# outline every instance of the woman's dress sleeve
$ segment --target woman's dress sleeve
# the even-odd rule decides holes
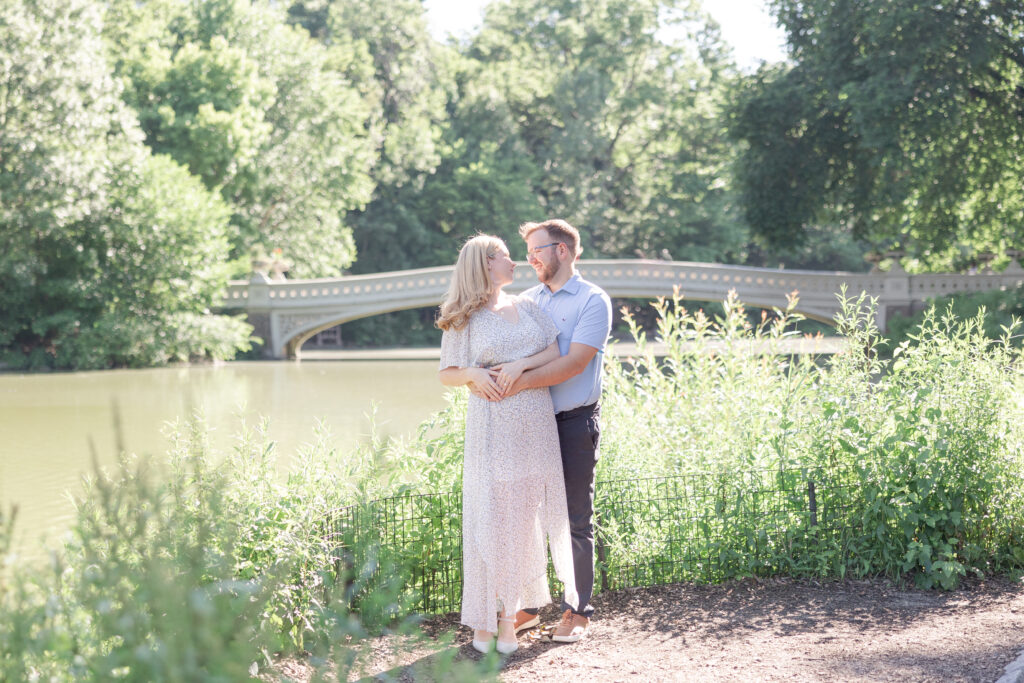
[[[439,369],[442,370],[449,367],[465,368],[470,366],[469,337],[469,326],[468,322],[462,329],[450,329],[443,331]]]

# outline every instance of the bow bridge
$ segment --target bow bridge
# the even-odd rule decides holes
[[[795,310],[810,318],[830,323],[839,309],[837,295],[845,284],[848,296],[856,297],[862,292],[878,300],[878,326],[884,330],[888,319],[895,311],[906,314],[923,309],[926,299],[956,292],[967,292],[1014,287],[1024,281],[1024,270],[1014,260],[1003,273],[909,275],[897,265],[887,272],[859,273],[773,269],[700,263],[644,260],[585,260],[577,263],[577,270],[587,279],[604,288],[611,297],[651,298],[671,295],[676,286],[685,300],[722,301],[733,288],[746,306],[785,308],[788,294],[795,292],[800,299]],[[265,356],[272,358],[298,358],[301,345],[313,335],[338,324],[393,311],[439,305],[447,289],[453,266],[440,267],[323,279],[273,281],[258,272],[248,281],[231,281],[222,307],[246,312],[258,335],[266,341]],[[515,294],[537,283],[533,268],[520,263],[515,271],[515,281],[506,289]]]

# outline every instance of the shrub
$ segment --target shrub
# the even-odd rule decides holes
[[[1018,567],[1023,555],[1019,533],[1023,519],[1016,484],[1024,470],[1022,456],[1020,353],[1009,343],[1019,323],[1012,321],[999,342],[990,340],[982,315],[961,321],[949,310],[939,319],[934,308],[927,312],[917,330],[894,350],[894,358],[880,366],[886,373],[854,392],[850,383],[836,382],[842,373],[827,374],[821,417],[815,429],[814,452],[823,458],[849,463],[859,493],[857,514],[850,520],[861,530],[851,547],[850,568],[860,574],[880,572],[896,577],[910,574],[921,587],[952,588],[967,571],[981,574]],[[851,362],[841,356],[837,365]]]
[[[1024,318],[1024,284],[1005,290],[991,290],[980,292],[952,294],[930,300],[927,309],[910,316],[895,314],[888,323],[886,334],[888,338],[883,345],[883,351],[890,354],[904,342],[914,342],[915,331],[919,329],[929,315],[935,316],[933,311],[941,311],[958,320],[963,321],[975,318],[982,312],[982,325],[985,336],[992,340],[999,340],[1015,319]],[[1016,347],[1021,345],[1021,336],[1012,336],[1012,342]]]
[[[275,656],[307,651],[318,676],[336,675],[342,681],[364,661],[361,642],[382,630],[405,634],[413,647],[416,618],[403,618],[392,609],[377,609],[384,618],[375,620],[349,610],[353,595],[360,594],[363,606],[398,604],[402,599],[401,573],[365,550],[358,552],[364,561],[335,574],[337,549],[322,531],[326,512],[351,491],[336,486],[340,480],[331,470],[332,454],[322,440],[300,458],[298,471],[281,484],[273,471],[273,450],[260,427],[244,432],[236,450],[225,459],[210,450],[201,421],[195,421],[173,433],[168,468],[157,472],[152,461],[125,457],[114,474],[98,473],[85,486],[67,546],[52,555],[47,572],[23,565],[8,565],[11,519],[0,516],[0,556],[6,560],[0,583],[0,680],[89,679],[239,681],[269,668]],[[429,646],[441,652],[429,662],[430,675],[451,680],[478,680],[494,671],[497,659],[456,663],[445,639]]]

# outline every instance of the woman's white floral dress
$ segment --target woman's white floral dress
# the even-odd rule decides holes
[[[572,606],[577,602],[574,578],[566,499],[556,424],[548,388],[528,389],[496,403],[470,395],[466,420],[463,483],[463,589],[461,623],[475,629],[497,631],[497,611],[503,606],[511,613],[524,607],[538,607],[551,602],[546,574],[547,558],[544,545],[549,545],[556,574],[565,587],[565,601]],[[546,348],[557,336],[557,328],[544,312],[527,298],[514,299],[519,322],[512,323],[485,308],[473,314],[464,329],[443,332],[440,368],[450,367],[487,367],[529,356]]]

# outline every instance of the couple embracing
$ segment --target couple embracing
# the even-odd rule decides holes
[[[517,297],[502,291],[513,279],[514,263],[500,238],[478,234],[463,246],[437,324],[443,333],[439,379],[447,386],[469,385],[470,393],[466,422],[463,480],[463,589],[461,623],[474,629],[473,646],[483,653],[494,647],[505,655],[517,649],[517,632],[538,624],[538,608],[551,602],[546,573],[548,546],[558,579],[564,584],[562,617],[551,638],[557,642],[575,642],[585,635],[591,617],[594,570],[593,506],[603,354],[611,325],[611,303],[605,291],[581,278],[574,267],[582,251],[578,231],[564,220],[552,220],[520,226],[529,261],[540,283]]]

